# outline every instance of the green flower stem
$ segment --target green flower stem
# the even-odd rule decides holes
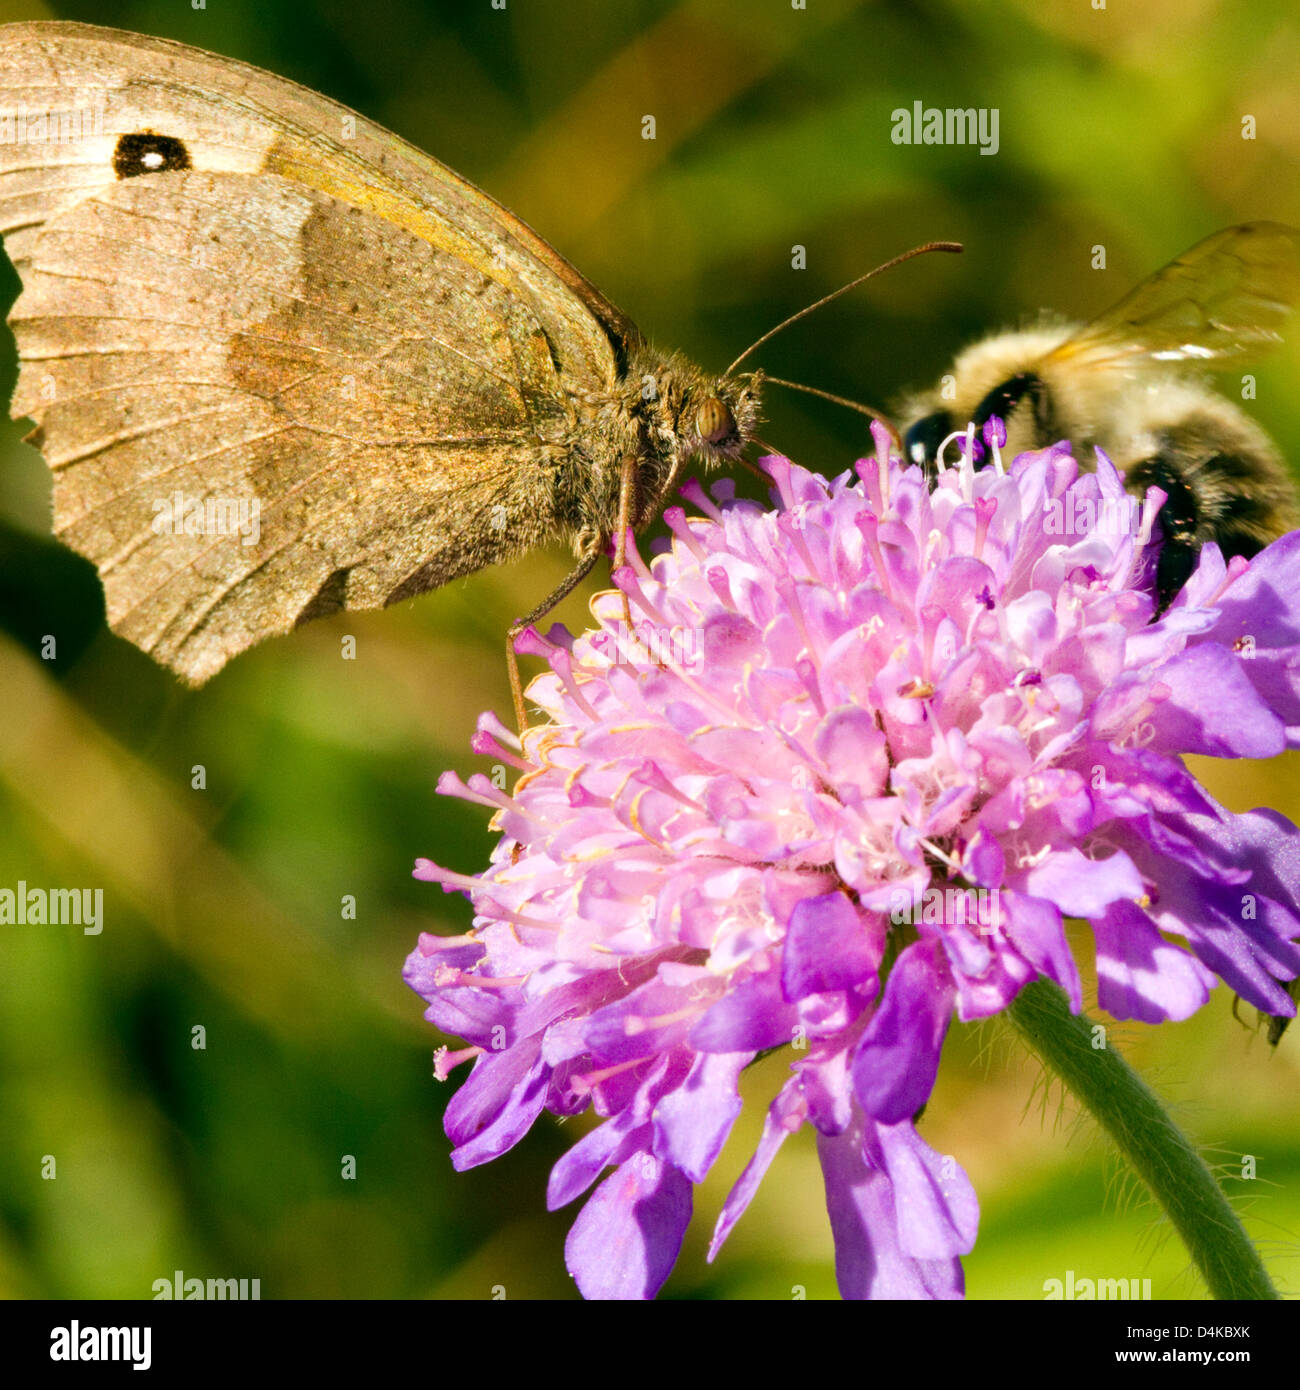
[[[1181,1236],[1215,1299],[1261,1300],[1278,1298],[1255,1248],[1204,1161],[1168,1117],[1155,1095],[1114,1049],[1093,1047],[1095,1021],[1071,1014],[1065,994],[1056,985],[1039,980],[1023,988],[1009,1010],[1010,1021],[1027,1044],[1098,1121],[1151,1190]]]

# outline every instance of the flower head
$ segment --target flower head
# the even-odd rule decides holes
[[[1083,476],[1064,445],[987,469],[952,468],[932,488],[877,437],[877,456],[831,482],[775,457],[765,461],[780,500],[775,512],[733,499],[727,484],[687,493],[701,517],[670,509],[671,550],[614,576],[638,620],[627,632],[618,593],[597,598],[593,631],[529,639],[551,667],[529,690],[549,719],[517,740],[485,716],[474,747],[522,771],[510,795],[483,775],[439,787],[491,807],[502,835],[487,871],[471,879],[421,860],[417,874],[469,894],[477,916],[464,938],[422,937],[405,970],[437,1027],[472,1044],[439,1057],[439,1075],[473,1056],[475,1066],[445,1115],[458,1169],[498,1157],[543,1111],[603,1117],[553,1168],[547,1198],[552,1209],[575,1200],[601,1179],[568,1236],[567,1264],[587,1297],[652,1297],[673,1267],[698,1184],[717,1158],[739,1111],[738,1076],[760,1052],[786,1046],[791,1075],[771,1104],[760,1143],[719,1214],[710,1259],[741,1215],[785,1138],[808,1121],[816,1127],[841,1291],[847,1297],[958,1297],[979,1214],[975,1194],[954,1157],[936,1154],[916,1132],[950,1020],[994,1015],[1036,976],[1056,981],[1078,1011],[1082,987],[1062,919],[1087,918],[1095,936],[1100,1005],[1118,1019],[1183,1019],[1205,1002],[1216,976],[1261,1010],[1293,1013],[1283,982],[1300,971],[1300,860],[1293,826],[1268,811],[1235,816],[1216,804],[1183,766],[1182,753],[1264,758],[1300,741],[1300,533],[1228,566],[1211,544],[1179,598],[1160,616],[1149,590],[1157,489],[1140,513],[1106,458]]]

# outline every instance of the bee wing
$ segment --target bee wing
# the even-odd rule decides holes
[[[1148,278],[1109,309],[1053,350],[1046,361],[1069,361],[1103,368],[1141,365],[1141,361],[1206,361],[1241,358],[1279,343],[1283,321],[1300,298],[1300,230],[1280,223],[1260,221],[1229,227],[1211,235]]]

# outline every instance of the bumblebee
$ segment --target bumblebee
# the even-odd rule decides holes
[[[1300,296],[1300,229],[1260,220],[1215,232],[1154,274],[1086,326],[1062,321],[996,333],[963,350],[939,388],[910,397],[899,409],[907,460],[933,470],[944,440],[973,422],[978,430],[994,416],[1005,421],[1009,454],[1038,449],[1062,439],[1071,441],[1082,463],[1101,447],[1139,497],[1154,484],[1168,496],[1157,517],[1162,544],[1156,571],[1157,598],[1163,611],[1193,571],[1201,545],[1213,539],[1227,557],[1250,556],[1299,523],[1295,486],[1276,444],[1241,409],[1214,390],[1196,368],[1232,365],[1280,341],[1283,321]]]

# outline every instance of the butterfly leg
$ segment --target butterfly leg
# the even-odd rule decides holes
[[[579,560],[576,566],[555,590],[533,611],[513,624],[507,633],[507,662],[512,696],[518,729],[521,735],[528,726],[522,686],[514,644],[517,637],[522,631],[552,610],[589,574],[606,547],[599,540]],[[613,569],[617,571],[626,562],[627,540],[639,512],[638,484],[639,460],[636,454],[630,454],[622,460],[617,518],[614,539]],[[626,630],[631,635],[634,631],[628,597],[623,593],[622,601]]]
[[[638,500],[638,457],[633,454],[622,459],[619,500],[612,567],[615,574],[626,562],[628,536],[639,512]],[[621,597],[625,628],[630,637],[634,631],[633,622],[628,595],[621,591]]]
[[[584,556],[554,591],[529,614],[517,620],[508,631],[506,640],[508,673],[518,730],[521,736],[528,727],[523,690],[515,648],[515,641],[519,634],[552,610],[591,572],[600,556],[601,548],[595,545],[588,555]]]
[[[623,459],[612,565],[612,570],[615,574],[626,562],[628,538],[634,534],[635,525],[640,513],[639,484],[639,458],[635,455],[628,455]],[[620,591],[625,631],[629,640],[639,643],[650,659],[655,660],[654,654],[637,633],[626,592]],[[674,464],[662,495],[666,495],[680,471],[680,465]]]

